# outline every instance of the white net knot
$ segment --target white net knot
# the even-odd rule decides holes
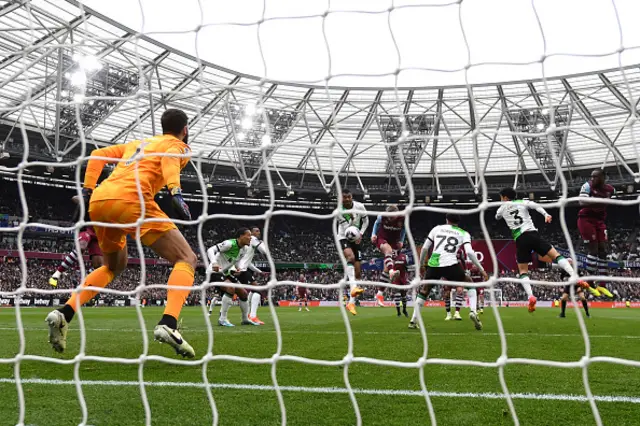
[[[346,354],[343,358],[343,363],[344,365],[348,365],[352,363],[353,361],[353,354]]]
[[[498,357],[496,361],[497,367],[501,368],[507,365],[508,359],[509,358],[505,355],[500,355],[502,356]]]
[[[590,364],[590,358],[587,356],[583,356],[579,361],[579,367],[584,369],[585,368]]]

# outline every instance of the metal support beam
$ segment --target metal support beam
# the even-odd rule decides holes
[[[347,169],[351,160],[356,153],[359,143],[363,138],[370,128],[374,121],[379,104],[384,91],[380,89],[377,93],[375,98],[373,102],[370,106],[367,112],[367,116],[365,118],[356,138],[356,140],[352,146],[338,174],[344,173]],[[407,109],[405,104],[405,110]]]
[[[516,131],[514,126],[509,116],[508,112],[508,108],[505,97],[503,89],[501,85],[497,85],[497,88],[502,107],[501,110],[502,115],[506,118],[509,128],[512,133],[512,139],[519,159],[520,166],[520,170],[524,177],[524,171],[527,170],[526,164],[524,161],[523,154],[520,147],[519,140],[513,133]],[[547,179],[548,183],[549,181],[548,177]],[[526,146],[526,142],[524,145]]]
[[[0,8],[0,17],[12,12],[17,9],[18,9],[28,2],[25,0],[20,0],[22,1],[17,1],[11,2]]]
[[[118,103],[109,113],[102,117],[90,127],[84,130],[84,135],[86,139],[92,132],[99,127],[115,113],[121,109],[130,99],[125,99],[118,102]],[[165,59],[170,55],[170,51],[165,51],[157,56],[149,63],[142,68],[142,74],[144,75],[152,71]],[[62,155],[66,155],[80,143],[80,139],[78,139],[70,145],[66,146]]]
[[[609,79],[602,73],[597,74],[605,86],[632,115],[635,111],[631,104],[615,85],[613,85]]]
[[[61,96],[62,85],[63,71],[63,60],[62,62],[63,54],[63,48],[58,48],[57,78],[56,87],[56,100],[59,101]],[[60,129],[61,103],[56,101],[55,131],[54,146],[55,152],[55,156],[59,156],[60,150]]]
[[[432,184],[435,184],[437,192],[440,193],[440,187],[438,174],[437,172],[436,159],[439,137],[440,125],[442,116],[442,112],[443,98],[444,89],[439,89],[438,94],[437,104],[436,121],[434,126],[433,141],[431,160],[431,165],[430,170],[433,177]]]
[[[200,112],[189,121],[189,128],[193,128],[203,117],[213,110],[213,108],[217,105],[222,101],[229,91],[233,90],[233,88],[240,80],[240,76],[237,76],[228,83],[226,88],[217,93],[212,100],[207,103],[200,111]],[[193,137],[194,141],[204,130],[204,125],[201,128]]]
[[[138,126],[138,124],[149,118],[150,115],[155,113],[162,103],[159,103],[148,109],[124,129],[111,139],[112,144],[117,142],[121,138],[125,137],[134,129]],[[203,71],[205,67],[200,67],[194,70],[177,85],[171,89],[171,93],[165,97],[165,101],[169,102],[178,95],[178,93],[199,77]]]
[[[33,92],[30,96],[26,95],[22,100],[10,106],[11,107],[16,107],[28,99],[31,103],[36,100],[45,95],[46,92],[57,85],[61,75],[72,68],[70,67],[65,70],[62,69],[62,64],[59,65],[59,74],[50,78],[46,78],[43,84]],[[121,47],[126,43],[135,37],[134,34],[127,34],[116,42],[110,45],[95,55],[96,59],[103,59],[107,56]],[[59,56],[59,61],[62,61],[62,47],[57,47],[60,53]],[[4,81],[0,87],[6,83]],[[42,59],[41,57],[38,61]],[[58,95],[57,99],[59,99]]]
[[[305,109],[309,100],[314,92],[315,88],[309,88],[305,94],[302,100],[297,103],[294,109],[295,120],[293,121],[291,125],[283,135],[280,142],[284,142],[291,132],[303,118]],[[277,146],[268,153],[266,160],[262,162],[251,178],[253,180],[259,177],[261,172],[274,155],[278,147]]]
[[[89,12],[75,18],[67,24],[69,25],[61,28],[37,40],[27,48],[27,51],[35,51],[56,41],[57,38],[63,36],[83,23],[90,16]],[[0,70],[1,70],[17,62],[26,57],[26,51],[18,51],[9,55],[0,62]],[[58,47],[54,48],[54,50]]]
[[[620,152],[613,144],[606,132],[601,129],[596,119],[586,107],[577,94],[566,79],[561,79],[562,83],[577,108],[578,111],[582,117],[591,127],[603,144],[609,148],[609,152],[613,153],[616,160],[621,162],[623,166],[631,176],[635,176],[634,172],[629,167],[624,157]]]
[[[568,166],[574,166],[571,152],[568,146],[567,140],[568,134],[568,127],[571,120],[571,113],[568,118],[567,128],[563,134],[563,142],[561,146],[561,151],[559,157],[559,162],[561,166],[563,161],[565,158]],[[545,106],[538,92],[533,83],[529,82],[527,84],[531,94],[539,108],[544,108]],[[570,112],[574,111],[572,107],[570,107]],[[559,178],[556,175],[555,182]],[[552,112],[549,110],[549,114]],[[555,122],[555,116],[554,118],[554,124]],[[554,108],[554,113],[556,111]]]
[[[405,102],[403,110],[403,116],[405,116],[409,113],[413,97],[414,94],[414,90],[409,90],[408,97],[407,95],[407,99]]]
[[[316,136],[312,142],[312,145],[318,145],[326,133],[328,129],[332,126],[339,112],[345,103],[350,91],[347,88],[342,94],[340,98],[334,106],[332,113]],[[299,163],[297,169],[299,170],[303,168],[306,164],[312,154],[315,150],[315,147],[310,147],[305,154]]]

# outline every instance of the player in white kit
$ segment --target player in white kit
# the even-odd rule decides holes
[[[346,272],[350,287],[350,297],[346,307],[353,315],[357,314],[355,306],[355,297],[363,293],[363,289],[356,285],[355,281],[361,280],[361,246],[362,238],[369,224],[369,219],[366,213],[366,209],[362,203],[353,200],[351,192],[347,189],[343,189],[342,194],[342,210],[358,210],[362,212],[341,212],[337,219],[337,235],[347,263]],[[346,230],[353,225],[360,230],[360,239],[354,242],[350,242],[346,236]]]
[[[224,293],[222,297],[220,316],[218,322],[220,326],[231,327],[235,326],[227,320],[227,315],[228,311],[233,301],[233,294],[237,295],[242,313],[241,324],[246,325],[260,325],[248,319],[249,308],[247,291],[242,288],[237,288],[229,286],[225,286],[225,283],[238,283],[237,276],[241,274],[238,265],[251,241],[252,236],[248,228],[240,228],[236,233],[236,238],[227,240],[217,244],[208,249],[207,253],[210,263],[207,269],[210,282],[218,283]],[[209,312],[211,314],[213,303],[210,306]]]
[[[460,219],[460,215],[448,213],[446,217],[447,224],[434,227],[429,234],[423,245],[420,256],[420,271],[424,280],[436,280],[445,279],[453,284],[466,282],[466,275],[457,255],[460,249],[464,248],[467,257],[478,269],[484,280],[488,279],[487,274],[478,260],[472,247],[470,234],[458,226]],[[414,307],[413,315],[408,328],[418,328],[418,318],[420,314],[420,310],[426,300],[430,290],[433,285],[429,284],[419,290]],[[473,309],[469,316],[479,331],[483,327]],[[476,301],[476,293],[475,289],[468,290],[469,303],[475,305]],[[424,267],[429,250],[433,247],[425,272]]]
[[[256,225],[250,228],[252,236],[249,244],[245,247],[243,255],[237,263],[237,266],[240,273],[237,277],[238,281],[242,284],[253,285],[258,285],[253,273],[264,275],[268,274],[255,266],[252,262],[256,251],[267,257],[267,252],[265,246],[260,238],[262,233]],[[251,291],[249,295],[250,308],[249,319],[254,322],[264,326],[264,323],[257,316],[257,310],[261,303],[262,295],[260,291]]]
[[[516,244],[516,259],[518,264],[519,276],[522,280],[522,285],[529,299],[529,312],[534,312],[537,300],[533,294],[528,273],[528,265],[531,260],[531,253],[535,252],[540,256],[541,260],[555,263],[568,274],[572,275],[574,271],[569,260],[560,255],[552,245],[541,238],[529,213],[529,209],[533,209],[545,217],[545,223],[551,223],[553,217],[547,213],[544,208],[533,202],[526,200],[518,200],[516,191],[512,188],[504,188],[500,193],[502,204],[496,213],[496,220],[504,219],[510,229]],[[589,287],[586,282],[579,281],[578,286],[583,287]]]

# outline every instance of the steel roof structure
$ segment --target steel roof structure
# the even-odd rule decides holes
[[[380,177],[393,180],[402,188],[413,178],[463,178],[476,185],[478,174],[493,175],[538,173],[551,186],[557,178],[554,158],[558,158],[564,170],[615,165],[625,174],[635,175],[639,158],[636,144],[640,141],[640,125],[634,124],[640,99],[640,66],[536,81],[511,82],[463,87],[407,88],[359,88],[317,87],[262,80],[257,77],[239,74],[173,50],[73,1],[54,0],[6,1],[0,8],[0,122],[17,130],[21,123],[43,135],[46,154],[59,160],[77,154],[82,134],[89,146],[122,143],[160,132],[160,116],[167,107],[183,108],[190,117],[190,145],[208,162],[234,168],[239,180],[253,183],[265,169],[261,148],[265,145],[268,168],[285,173],[316,174],[323,186],[331,186],[325,175],[341,174],[365,178]],[[99,64],[82,64],[88,58]]]

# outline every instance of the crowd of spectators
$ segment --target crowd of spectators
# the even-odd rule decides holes
[[[325,285],[337,284],[344,279],[343,271],[336,269],[286,269],[277,271],[276,280],[298,282],[302,275],[305,283]],[[608,283],[608,287],[619,300],[640,300],[640,269],[619,269],[610,271],[612,275],[627,277],[629,281]],[[57,265],[57,261],[30,259],[27,263],[25,286],[29,289],[51,289],[47,281]],[[0,291],[7,292],[16,290],[23,282],[22,268],[18,259],[8,257],[0,260]],[[142,283],[140,266],[131,265],[108,288],[112,290],[132,292]],[[144,285],[165,285],[171,270],[167,265],[146,266]],[[502,290],[502,298],[506,301],[514,301],[527,300],[521,284],[512,282],[501,282],[495,287]],[[540,301],[554,300],[560,297],[564,286],[540,285],[533,285],[534,292]],[[335,288],[311,288],[308,293],[312,299],[334,301],[339,299],[339,290]],[[562,282],[559,272],[555,270],[531,270],[531,279],[556,283]],[[282,284],[271,291],[275,300],[283,300],[292,299],[295,295],[295,286]],[[68,272],[60,281],[58,288],[68,290],[76,287],[81,279],[79,271]],[[165,299],[166,290],[161,289],[145,289],[139,296],[152,299]],[[364,270],[363,281],[379,282],[379,271]],[[377,286],[374,284],[365,286],[364,300],[373,300]],[[195,280],[196,284],[205,282],[205,272],[203,268],[197,268]],[[441,290],[436,287],[433,291],[432,298],[437,299],[441,298]],[[195,291],[190,298],[191,303],[199,301],[200,293]],[[515,277],[514,272],[502,271],[500,277]],[[257,277],[259,283],[265,283],[270,277],[266,275]],[[392,290],[388,289],[387,298],[391,297]],[[103,294],[104,298],[115,297]]]

